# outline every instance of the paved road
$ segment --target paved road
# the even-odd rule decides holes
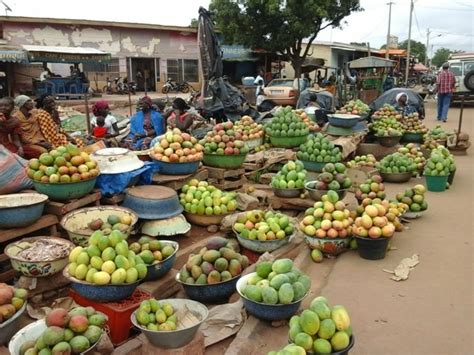
[[[345,253],[335,260],[326,260],[320,264],[313,264],[307,255],[305,270],[313,279],[312,294],[305,301],[304,307],[316,295],[324,295],[334,304],[343,304],[350,311],[357,343],[350,355],[400,355],[445,355],[470,354],[474,353],[472,320],[474,319],[473,260],[474,217],[473,212],[473,148],[468,155],[456,157],[457,170],[454,184],[450,190],[442,193],[427,192],[429,208],[423,217],[410,223],[409,228],[402,233],[397,233],[391,244],[398,249],[390,251],[384,260],[370,261],[362,259],[354,252]],[[252,354],[262,354],[283,347],[287,342],[287,327],[274,328],[261,321],[259,325],[248,341],[254,344]],[[421,261],[405,282],[393,282],[382,269],[393,269],[404,258],[417,253]],[[474,107],[464,111],[464,130],[474,139]],[[392,199],[394,194],[424,180],[413,180],[403,185],[387,184],[387,196]],[[426,124],[429,128],[437,125],[434,102],[428,102]],[[448,122],[443,124],[449,131],[457,127],[459,109],[450,109]],[[223,354],[225,346],[208,349],[207,354]]]

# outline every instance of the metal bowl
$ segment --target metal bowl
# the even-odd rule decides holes
[[[240,245],[248,249],[258,253],[272,252],[273,251],[288,243],[288,242],[291,237],[292,236],[288,236],[283,239],[269,240],[265,241],[255,240],[251,240],[243,237],[237,232],[233,229],[236,236]]]
[[[179,202],[179,198],[175,190],[163,186],[147,185],[130,188],[126,191],[126,195],[122,206],[133,210],[141,219],[154,220],[158,220],[170,218],[178,215],[183,212],[183,208]]]
[[[185,234],[191,230],[191,225],[181,213],[180,215],[164,220],[148,221],[142,224],[140,229],[141,233],[154,237],[170,236],[181,235]]]
[[[21,346],[28,341],[36,341],[48,327],[47,326],[44,319],[41,319],[29,324],[17,332],[13,337],[8,345],[8,349],[11,355],[19,355]],[[98,341],[95,343],[88,349],[80,354],[81,355],[93,354],[95,349],[100,342],[104,332],[102,330],[102,334]]]
[[[97,176],[87,180],[85,180],[73,183],[44,183],[33,180],[33,184],[36,191],[46,195],[53,200],[60,201],[65,201],[80,198],[90,193],[94,188],[97,178]]]
[[[206,227],[212,225],[220,225],[221,221],[229,214],[213,215],[205,215],[193,214],[188,212],[184,212],[184,215],[188,222],[199,226],[203,226]]]
[[[63,273],[64,277],[71,281],[71,288],[81,296],[89,300],[102,303],[120,301],[131,297],[133,293],[139,284],[140,279],[133,283],[121,284],[117,284],[97,285],[81,280],[79,280],[69,274],[67,268],[64,268]]]
[[[131,217],[132,221],[129,232],[138,221],[138,215],[131,210],[123,207],[115,206],[98,206],[96,207],[88,207],[75,210],[65,215],[61,220],[60,224],[63,229],[67,231],[69,238],[74,244],[85,247],[88,245],[89,236],[94,232],[86,226],[92,221],[98,219],[106,220],[110,215],[114,214],[120,217],[126,215]]]
[[[327,194],[329,190],[318,190],[314,188],[315,184],[316,184],[317,180],[314,181],[306,182],[305,187],[306,191],[308,191],[309,195],[313,200],[317,201],[321,201],[322,197],[323,196]],[[335,190],[339,197],[339,200],[342,200],[346,196],[348,189],[342,189],[340,190]]]
[[[208,315],[208,310],[206,306],[198,302],[185,299],[166,299],[162,300],[159,300],[159,303],[165,302],[171,304],[176,311],[185,307],[199,319],[199,322],[187,328],[174,330],[175,331],[154,331],[144,328],[138,324],[135,314],[136,314],[137,310],[132,313],[131,318],[133,325],[139,329],[146,337],[150,343],[156,346],[164,348],[179,348],[191,342],[200,326],[206,319]]]
[[[183,282],[179,279],[179,271],[176,275],[176,281],[182,285],[185,292],[189,298],[200,302],[207,303],[216,303],[228,300],[229,297],[235,292],[235,288],[238,281],[241,276],[242,275],[238,275],[231,279],[226,281],[214,284],[199,285],[193,284],[187,284]]]
[[[303,164],[305,169],[309,171],[316,172],[322,172],[322,171],[324,167],[327,163],[321,162],[315,162],[311,161],[301,160]]]
[[[397,145],[400,141],[402,137],[401,135],[399,136],[375,136],[378,142],[381,146],[388,147],[392,147]]]
[[[304,189],[302,188],[286,189],[281,189],[272,187],[273,192],[275,195],[276,196],[284,198],[292,198],[299,197],[304,191]]]
[[[411,219],[415,219],[419,218],[423,215],[423,211],[416,212],[408,211],[401,215],[402,218]]]
[[[354,335],[351,335],[349,344],[346,348],[339,351],[335,351],[328,354],[326,355],[348,355],[350,350],[354,346],[355,340],[355,339]],[[310,351],[306,351],[306,355],[315,355],[320,354]],[[289,339],[288,343],[293,344],[293,342]]]
[[[304,143],[305,143],[309,134],[307,135],[300,136],[284,137],[280,137],[270,136],[270,139],[271,143],[274,147],[281,148],[295,148]]]
[[[162,277],[168,272],[170,271],[174,264],[176,260],[176,256],[179,249],[179,245],[177,242],[168,240],[160,240],[160,242],[163,246],[165,245],[169,245],[173,246],[175,252],[166,259],[147,266],[147,272],[146,276],[143,280],[143,282],[149,281],[153,281],[157,280]]]
[[[384,182],[401,183],[403,183],[409,181],[412,176],[412,172],[396,173],[388,173],[380,172],[380,176],[381,176]]]
[[[20,193],[16,194],[0,195],[0,228],[10,228],[21,227],[33,224],[40,218],[43,212],[45,204],[48,199],[47,195],[35,193]]]
[[[210,154],[204,154],[203,159],[203,164],[212,167],[232,169],[240,168],[243,164],[247,155],[247,154],[224,155]]]
[[[354,127],[358,122],[361,116],[350,114],[334,113],[336,114],[331,114],[327,115],[328,117],[329,124],[333,126],[342,127]]]
[[[300,306],[303,299],[308,295],[309,291],[299,300],[296,301],[289,304],[274,304],[276,305],[260,303],[251,300],[244,295],[241,290],[247,285],[247,282],[250,277],[256,274],[255,272],[241,277],[237,284],[237,291],[242,299],[247,312],[251,314],[257,318],[270,321],[288,319],[295,314],[298,310]]]
[[[323,238],[311,237],[306,235],[305,238],[306,243],[310,249],[315,249],[320,250],[323,254],[336,256],[348,250],[351,238],[350,237],[346,238]]]
[[[61,238],[40,236],[41,237],[35,237],[25,238],[11,243],[6,246],[4,252],[10,259],[13,268],[28,277],[46,277],[54,274],[64,269],[68,263],[68,254],[64,257],[48,261],[38,260],[33,260],[33,261],[21,259],[16,255],[23,250],[27,243],[32,243],[38,240],[42,240],[43,239],[60,243],[66,245],[71,251],[75,246],[73,243],[65,239]]]
[[[9,319],[4,322],[0,324],[0,346],[8,343],[14,334],[16,334],[21,327],[22,321],[21,317],[26,309],[27,305],[27,302],[24,302],[23,306]]]
[[[198,170],[201,161],[183,162],[174,162],[174,163],[155,160],[151,154],[150,156],[153,161],[155,166],[158,167],[158,173],[165,175],[185,175],[192,174]]]

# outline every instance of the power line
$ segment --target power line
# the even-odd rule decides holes
[[[416,25],[418,32],[418,33],[420,37],[424,37],[424,36],[421,32],[418,21],[416,13],[415,8],[414,8],[413,12],[415,20]]]
[[[473,9],[469,9],[451,8],[440,7],[432,6],[428,6],[420,5],[420,7],[431,9],[435,9],[451,11],[459,11],[463,12],[468,11],[474,11],[474,7]]]

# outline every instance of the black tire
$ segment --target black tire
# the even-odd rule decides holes
[[[168,94],[169,92],[169,87],[166,85],[162,87],[162,93],[164,94]]]
[[[409,88],[413,88],[415,87],[417,83],[416,80],[412,79],[409,79],[407,83]]]
[[[186,84],[181,87],[181,92],[184,93],[189,93],[190,90],[189,85]]]
[[[472,70],[466,74],[464,78],[464,84],[466,88],[470,91],[474,91],[474,70]]]
[[[264,112],[271,111],[276,105],[272,101],[266,100],[267,101],[263,101],[257,108],[258,111],[260,112]]]

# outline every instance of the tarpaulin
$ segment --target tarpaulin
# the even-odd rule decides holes
[[[102,195],[108,196],[121,193],[130,185],[151,185],[153,175],[155,171],[155,167],[153,163],[149,162],[145,162],[145,165],[141,168],[132,171],[127,173],[115,174],[102,174],[98,176],[96,183],[96,187],[101,190]]]

